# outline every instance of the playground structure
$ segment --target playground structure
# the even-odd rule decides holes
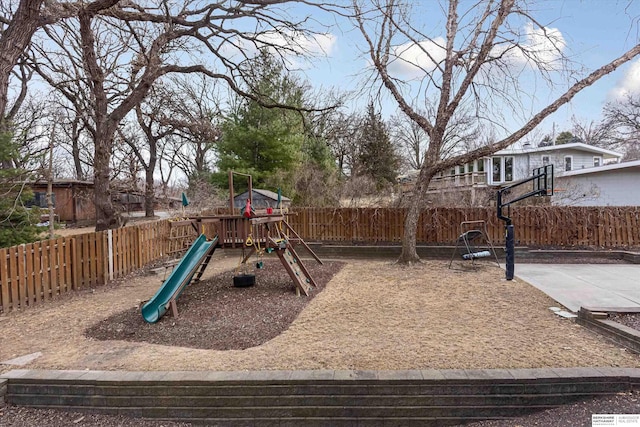
[[[501,220],[505,221],[506,238],[505,247],[506,258],[505,269],[506,280],[513,280],[515,263],[515,243],[514,228],[510,215],[510,209],[511,205],[522,200],[535,196],[552,196],[554,191],[553,170],[553,163],[533,170],[532,177],[520,181],[498,190],[497,195],[497,217]],[[515,189],[531,182],[533,185],[533,189],[508,201],[505,201],[506,197]],[[506,215],[504,210],[506,207]]]
[[[255,211],[251,206],[252,180],[250,175],[229,171],[230,203],[230,215],[200,216],[173,222],[172,226],[191,225],[199,235],[153,297],[142,306],[141,311],[145,321],[155,324],[169,309],[174,317],[178,316],[176,300],[188,284],[201,278],[216,249],[241,249],[241,258],[236,274],[242,266],[246,272],[249,259],[255,254],[258,259],[255,266],[261,269],[263,256],[275,252],[292,281],[298,294],[308,296],[313,287],[317,287],[316,283],[295,249],[297,245],[303,246],[320,265],[324,264],[286,220],[286,214],[282,208],[267,209],[262,212]],[[248,177],[249,198],[245,207],[241,210],[239,215],[234,215],[233,174]],[[239,275],[234,276],[234,286],[239,287],[252,286],[255,282],[255,276],[247,274]],[[206,228],[213,231],[214,237],[208,239],[204,232]]]

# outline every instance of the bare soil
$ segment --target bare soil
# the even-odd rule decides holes
[[[504,271],[487,261],[474,270],[448,270],[448,261],[427,261],[409,268],[382,261],[329,262],[323,267],[307,262],[320,286],[311,298],[298,296],[276,257],[265,259],[265,270],[257,270],[257,286],[247,289],[233,288],[231,279],[240,257],[230,251],[217,252],[202,281],[189,286],[178,301],[179,318],[164,317],[158,324],[145,324],[137,308],[157,291],[165,274],[151,276],[141,272],[124,277],[108,285],[85,289],[29,309],[0,316],[1,337],[0,361],[40,351],[43,355],[25,367],[0,364],[0,372],[16,369],[185,370],[366,369],[474,369],[607,366],[618,367],[640,367],[640,357],[614,345],[569,320],[558,317],[547,308],[558,304],[523,280],[504,281]],[[160,425],[156,424],[127,424],[116,418],[87,418],[75,423],[83,414],[66,417],[46,410],[41,417],[27,408],[0,407],[0,425]],[[638,399],[633,393],[608,402],[623,409]],[[598,400],[574,410],[611,412]],[[576,425],[566,412],[563,424],[530,424],[526,422],[481,425]]]
[[[348,369],[457,369],[610,366],[640,367],[640,357],[615,346],[572,322],[555,315],[547,308],[558,304],[537,289],[520,280],[505,281],[503,271],[491,263],[482,263],[477,270],[449,270],[447,261],[430,261],[408,268],[384,261],[349,261],[313,298],[297,297],[275,254],[265,257],[265,273],[254,289],[233,289],[230,277],[240,258],[229,251],[219,251],[198,286],[185,290],[184,299],[178,299],[179,319],[168,317],[157,324],[148,325],[134,315],[141,302],[152,298],[164,276],[149,276],[139,272],[106,285],[80,291],[23,311],[0,316],[0,326],[3,331],[0,361],[36,352],[44,354],[27,367],[60,369],[200,370]],[[199,336],[204,328],[223,322],[236,329],[236,334],[228,333],[228,344],[186,342],[185,334]],[[251,342],[255,326],[247,327],[244,322],[268,323],[285,315],[292,323],[281,333]],[[336,264],[316,267],[311,260],[308,264],[320,279],[325,273],[328,279],[338,268]],[[265,298],[273,298],[268,309],[257,315],[257,307],[267,305]],[[192,331],[175,334],[171,329],[190,326]],[[224,307],[237,296],[231,311]],[[229,321],[232,311],[242,315]],[[0,364],[0,370],[10,370],[10,366]]]

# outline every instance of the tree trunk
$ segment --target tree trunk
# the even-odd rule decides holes
[[[96,211],[96,231],[101,231],[118,227],[118,223],[113,205],[111,199],[109,166],[112,148],[112,139],[113,133],[102,132],[98,131],[96,134],[94,162],[94,200]]]
[[[40,8],[45,0],[22,0],[19,5],[11,21],[4,31],[0,36],[0,132],[7,131],[6,124],[3,123],[5,118],[8,101],[8,88],[11,71],[29,44],[33,35],[38,27],[40,16]]]
[[[47,200],[49,227],[49,239],[53,239],[55,236],[55,226],[54,228],[55,212],[53,198],[53,163],[54,139],[55,135],[56,123],[54,122],[51,133],[49,143],[49,158],[47,176]]]
[[[425,198],[426,191],[431,180],[432,176],[424,173],[421,171],[413,191],[412,197],[410,199],[405,218],[403,236],[402,251],[397,263],[409,265],[419,263],[420,259],[417,253],[416,246],[416,238],[418,225]]]
[[[76,178],[81,181],[85,181],[85,176],[82,167],[82,162],[80,156],[80,148],[79,144],[80,132],[78,128],[78,121],[79,120],[75,119],[72,124],[72,131],[71,135],[72,139],[72,155]]]
[[[145,204],[145,217],[154,217],[155,213],[154,212],[155,192],[154,181],[154,173],[157,160],[157,154],[156,145],[150,141],[150,156],[148,166],[145,171],[146,173]]]
[[[415,202],[419,197],[414,196],[411,199],[404,222],[404,233],[402,245],[402,252],[397,262],[400,264],[409,264],[419,263],[420,259],[416,250],[416,238],[418,221],[420,216],[420,204]]]

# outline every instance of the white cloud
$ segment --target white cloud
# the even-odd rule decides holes
[[[494,54],[507,51],[505,59],[515,66],[526,66],[537,67],[549,71],[560,70],[563,66],[561,61],[564,49],[566,48],[566,42],[560,30],[548,27],[540,28],[535,27],[530,22],[524,27],[523,37],[518,45],[513,44],[508,47],[500,46],[494,50]]]
[[[335,35],[329,33],[308,35],[289,31],[285,32],[269,31],[256,36],[256,43],[237,38],[233,41],[235,45],[225,44],[223,54],[229,57],[235,57],[239,55],[241,50],[243,56],[250,57],[256,56],[259,49],[266,47],[271,53],[276,51],[291,63],[301,67],[294,58],[298,56],[317,57],[330,56],[336,46],[337,38]]]
[[[390,62],[389,71],[393,74],[409,79],[415,79],[423,77],[427,73],[433,71],[440,62],[444,60],[446,53],[444,46],[445,41],[441,36],[431,40],[425,40],[418,43],[411,42],[398,46],[392,48],[391,56],[396,58]]]
[[[328,56],[334,48],[336,40],[335,36],[331,34],[314,34],[309,36],[305,34],[295,33],[288,31],[283,33],[281,32],[271,31],[263,33],[258,36],[258,43],[264,46],[282,47],[287,47],[292,53],[299,54],[309,54],[313,56],[323,55]]]
[[[630,66],[626,71],[621,80],[616,83],[615,87],[611,89],[607,97],[612,100],[621,100],[630,95],[636,95],[640,94],[640,60],[633,61]]]
[[[526,66],[537,67],[550,71],[561,69],[562,65],[561,61],[563,52],[566,47],[566,42],[560,30],[556,28],[536,28],[531,23],[523,28],[522,37],[518,44],[496,45],[493,51],[494,56],[502,54],[507,63],[513,66]],[[418,43],[411,42],[392,48],[391,55],[396,58],[389,65],[389,71],[395,75],[410,79],[420,79],[427,73],[434,71],[437,65],[445,59],[446,54],[444,46],[445,42],[444,38],[438,37],[433,39],[422,41]]]

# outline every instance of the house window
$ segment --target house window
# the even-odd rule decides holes
[[[504,162],[505,166],[504,168],[505,172],[504,181],[513,181],[513,166],[514,158],[512,157],[505,157]]]
[[[34,197],[25,203],[25,207],[31,207],[48,208],[47,192],[33,192]],[[52,193],[52,202],[55,207],[55,195],[56,194]]]
[[[565,156],[564,159],[564,170],[567,171],[571,171],[572,169],[572,156]]]
[[[484,159],[481,159],[477,160],[477,171],[480,172],[484,172]]]
[[[501,181],[502,171],[502,158],[500,157],[493,157],[492,160],[492,181],[495,182],[499,182]]]
[[[467,165],[468,167],[468,173],[473,173],[474,171],[474,162],[472,162]]]
[[[496,183],[499,182],[509,182],[514,180],[513,169],[514,161],[514,157],[492,157],[492,182]]]
[[[546,166],[550,164],[550,157],[547,155],[543,155],[541,159],[542,159],[542,166]]]
[[[601,166],[602,162],[602,161],[601,157],[597,156],[594,156],[593,159],[593,165],[594,167],[598,167]]]

